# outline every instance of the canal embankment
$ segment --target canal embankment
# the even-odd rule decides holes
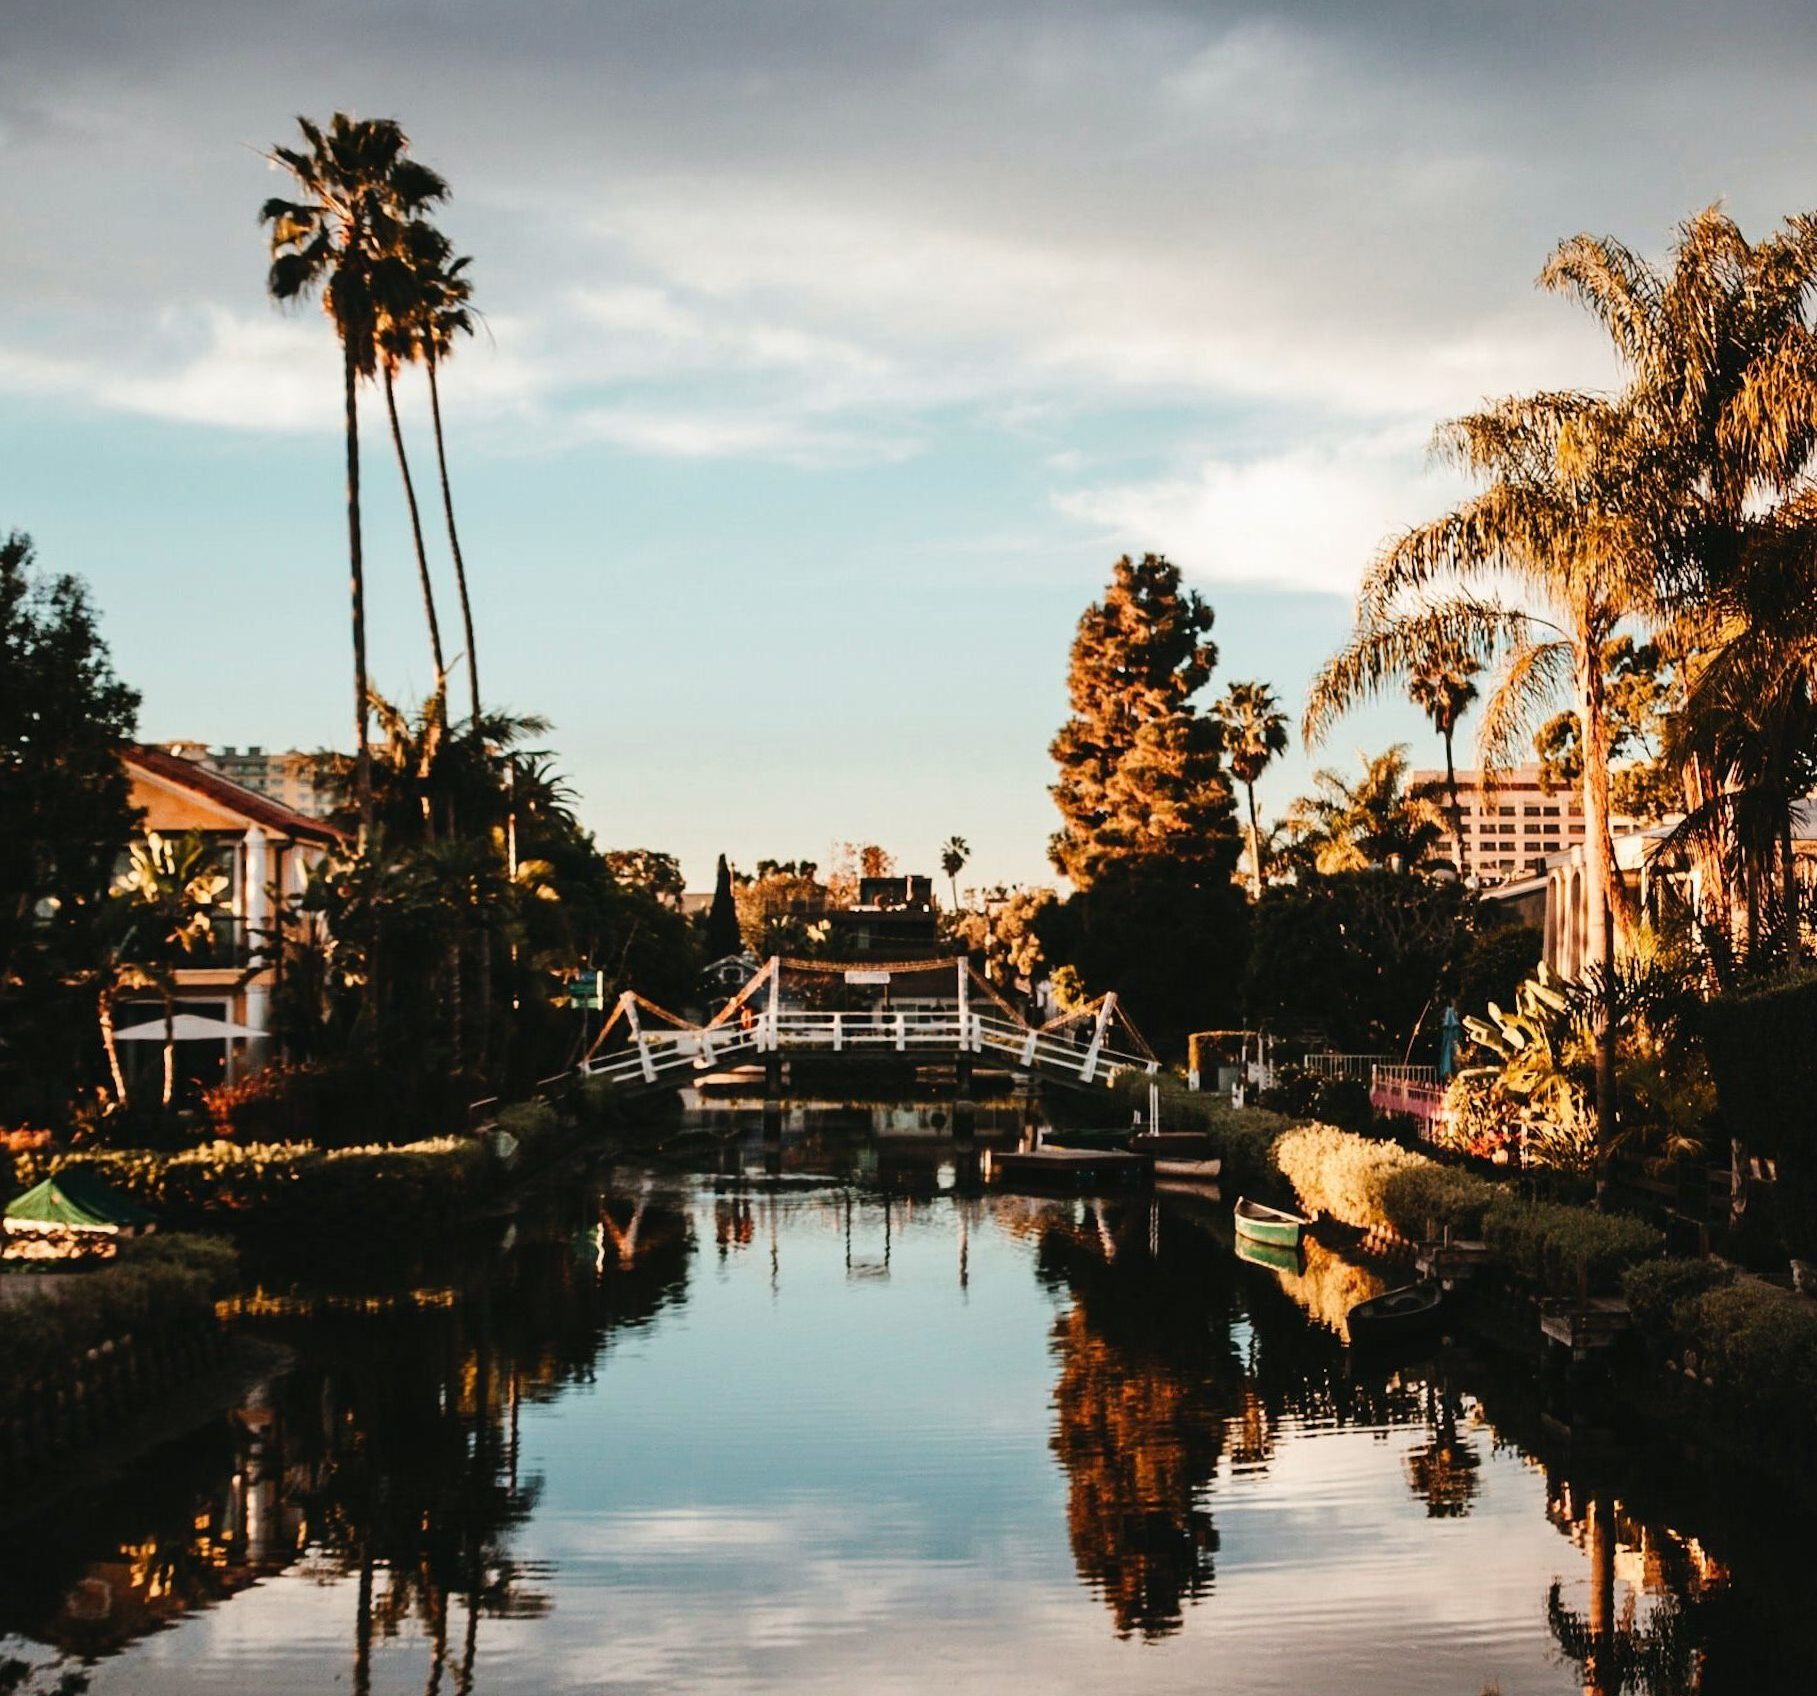
[[[1710,1258],[1667,1257],[1664,1233],[1645,1218],[1519,1194],[1512,1179],[1498,1181],[1394,1142],[1230,1103],[1169,1080],[1163,1083],[1163,1115],[1169,1126],[1201,1129],[1214,1141],[1223,1157],[1226,1190],[1296,1200],[1302,1209],[1362,1232],[1371,1248],[1411,1258],[1421,1246],[1448,1239],[1481,1242],[1483,1280],[1496,1299],[1464,1304],[1507,1340],[1509,1306],[1528,1310],[1527,1347],[1543,1348],[1539,1321],[1544,1304],[1618,1300],[1625,1305],[1630,1341],[1611,1381],[1650,1418],[1667,1415],[1697,1428],[1698,1436],[1756,1459],[1783,1464],[1811,1483],[1809,1458],[1817,1444],[1817,1302]],[[1126,1087],[1143,1096],[1150,1080],[1139,1078]]]

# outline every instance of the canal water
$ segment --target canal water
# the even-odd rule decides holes
[[[441,1267],[326,1287],[274,1275],[234,1328],[271,1365],[201,1428],[65,1491],[0,1537],[0,1657],[86,1670],[94,1692],[937,1692],[1172,1691],[1370,1696],[1808,1691],[1816,1588],[1798,1510],[1623,1429],[1564,1415],[1527,1366],[1452,1347],[1423,1362],[1358,1370],[1327,1321],[1375,1286],[1368,1273],[1320,1255],[1298,1273],[1242,1264],[1231,1251],[1227,1207],[1195,1192],[1098,1201],[1026,1199],[985,1188],[933,1138],[804,1144],[716,1175],[621,1169],[564,1175]]]

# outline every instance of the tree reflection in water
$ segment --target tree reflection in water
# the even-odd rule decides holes
[[[1240,1373],[1228,1339],[1226,1293],[1210,1276],[1204,1256],[1181,1252],[1166,1232],[1154,1230],[1147,1205],[1107,1203],[1085,1208],[1077,1222],[1066,1212],[1051,1209],[1042,1219],[1038,1263],[1044,1279],[1070,1293],[1073,1305],[1054,1324],[1053,1347],[1060,1363],[1051,1446],[1068,1475],[1068,1526],[1078,1573],[1112,1610],[1117,1635],[1157,1639],[1180,1629],[1184,1606],[1210,1589],[1217,1535],[1205,1498],[1216,1472]]]
[[[1429,1518],[1460,1518],[1467,1514],[1480,1489],[1480,1458],[1474,1446],[1458,1432],[1458,1402],[1446,1383],[1431,1381],[1425,1387],[1429,1440],[1406,1457],[1408,1479],[1414,1494],[1424,1500]]]
[[[424,1690],[470,1696],[483,1618],[538,1618],[549,1606],[539,1575],[514,1558],[513,1535],[534,1510],[540,1483],[519,1471],[518,1410],[595,1375],[616,1337],[684,1299],[693,1241],[685,1203],[644,1190],[620,1200],[571,1199],[577,1213],[473,1269],[469,1292],[395,1287],[380,1312],[353,1312],[330,1295],[288,1297],[255,1329],[296,1349],[296,1366],[206,1431],[136,1471],[144,1486],[104,1496],[102,1516],[62,1509],[0,1543],[0,1628],[82,1656],[100,1656],[287,1566],[326,1582],[352,1581],[352,1690],[370,1691],[375,1645],[415,1626],[427,1644]]]

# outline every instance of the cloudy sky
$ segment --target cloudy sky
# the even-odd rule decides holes
[[[1798,4],[1114,4],[1069,0],[643,0],[246,5],[234,0],[9,0],[0,54],[0,524],[31,530],[47,564],[91,580],[121,669],[144,689],[144,733],[280,746],[343,742],[348,670],[336,348],[320,316],[268,307],[256,206],[281,186],[260,157],[301,112],[395,115],[456,190],[442,223],[473,262],[487,325],[445,383],[487,694],[548,716],[586,817],[607,843],[671,848],[700,882],[716,854],[826,857],[833,839],[874,838],[924,868],[947,833],[968,835],[982,879],[1040,877],[1052,809],[1045,792],[1071,626],[1121,550],[1166,550],[1217,606],[1222,681],[1262,676],[1291,704],[1346,625],[1348,592],[1376,543],[1456,493],[1424,460],[1433,423],[1493,392],[1609,379],[1589,326],[1531,282],[1558,237],[1588,228],[1661,252],[1680,216],[1720,196],[1752,232],[1817,200],[1817,14]],[[395,480],[374,451],[369,549],[376,682],[397,696],[424,689],[428,666]],[[1428,746],[1410,709],[1386,708],[1343,726],[1326,758],[1401,737]],[[1278,803],[1306,776],[1298,750],[1270,783]]]

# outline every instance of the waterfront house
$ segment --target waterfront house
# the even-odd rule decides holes
[[[238,783],[208,766],[162,747],[141,744],[125,756],[132,805],[142,811],[141,829],[168,837],[196,832],[211,849],[228,888],[209,946],[178,970],[177,1012],[181,1017],[177,1055],[179,1085],[184,1094],[243,1075],[272,1059],[271,1000],[280,966],[270,943],[275,903],[304,890],[310,869],[338,840],[338,833],[320,819]],[[154,1038],[122,1043],[122,1057],[131,1074],[148,1078],[161,1063],[162,1004],[154,997],[123,998],[114,1015],[120,1033],[155,1024]]]

